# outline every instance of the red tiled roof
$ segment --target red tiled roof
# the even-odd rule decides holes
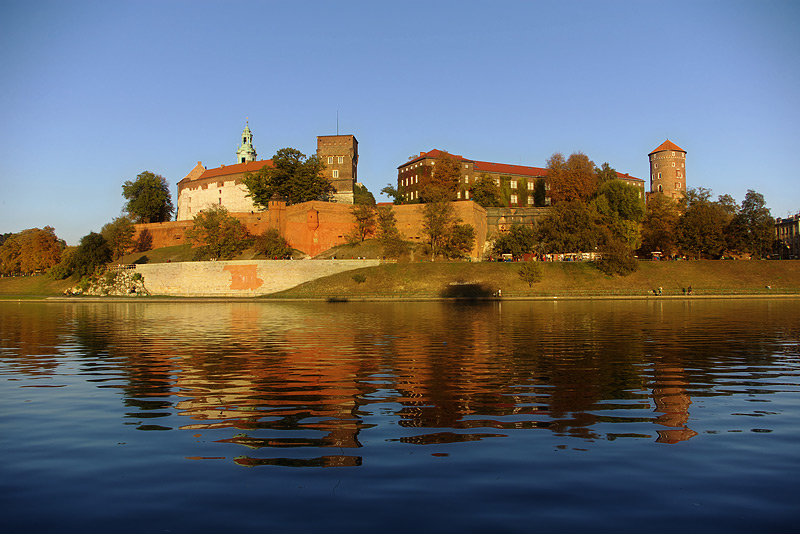
[[[547,175],[547,169],[534,167],[478,161],[474,161],[474,169],[477,171],[498,173],[505,174],[511,174],[527,176],[534,176],[538,177]]]
[[[658,152],[671,150],[672,151],[680,151],[685,153],[686,151],[682,149],[668,139],[658,147],[648,154],[649,155]]]
[[[628,175],[630,174],[617,172],[615,170],[618,179],[630,181],[644,182],[644,180]]]
[[[428,152],[422,153],[417,157],[412,159],[401,165],[397,167],[398,169],[423,159],[430,158],[435,159],[447,155],[461,161],[465,161],[470,162],[472,161],[455,154],[450,154],[446,152],[436,149],[434,149]]]
[[[272,159],[268,160],[261,160],[252,162],[248,162],[222,166],[217,168],[208,169],[199,176],[196,180],[200,180],[217,177],[243,173],[246,172],[254,172],[259,170],[265,166],[272,166]]]
[[[533,167],[471,160],[459,155],[449,154],[443,151],[436,149],[422,153],[417,157],[399,166],[399,169],[423,159],[430,158],[437,158],[447,154],[452,157],[461,161],[468,162],[472,162],[474,170],[480,172],[487,172],[503,174],[539,177],[547,176],[548,172],[546,168]],[[625,173],[617,173],[617,177],[624,180],[643,182],[645,181]],[[675,146],[674,150],[681,150],[675,145],[668,141],[673,146]]]

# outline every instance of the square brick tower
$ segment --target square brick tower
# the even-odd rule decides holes
[[[358,147],[358,143],[354,135],[331,135],[329,136],[317,136],[317,156],[325,166],[323,174],[331,183],[335,189],[333,201],[340,203],[354,204],[354,185],[357,181]]]

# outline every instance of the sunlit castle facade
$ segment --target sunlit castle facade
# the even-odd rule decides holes
[[[243,182],[245,172],[255,172],[268,165],[273,165],[271,160],[257,160],[257,154],[253,142],[253,135],[247,124],[241,136],[242,141],[236,151],[237,163],[232,165],[223,165],[217,168],[206,169],[199,160],[196,166],[177,184],[178,190],[177,215],[176,220],[191,220],[200,212],[213,206],[224,206],[229,212],[248,213],[260,210],[253,203]]]
[[[248,191],[243,182],[246,172],[255,172],[266,166],[272,166],[272,160],[259,160],[253,141],[253,135],[248,123],[241,134],[241,142],[237,147],[235,164],[206,169],[200,161],[178,184],[177,209],[176,221],[191,220],[200,212],[213,206],[223,206],[231,213],[248,213],[261,211],[247,195]],[[353,186],[357,178],[358,143],[353,135],[336,136],[317,136],[317,154],[326,166],[323,174],[336,189],[332,201],[353,204]]]
[[[668,139],[649,154],[651,185],[650,189],[651,193],[661,193],[670,198],[679,199],[683,197],[686,189],[686,170],[685,166],[686,152]]]

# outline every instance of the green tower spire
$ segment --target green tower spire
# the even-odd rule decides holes
[[[256,150],[252,143],[252,133],[249,127],[249,120],[246,121],[246,126],[243,131],[242,136],[242,141],[237,150],[237,163],[242,163],[256,161],[257,157]]]

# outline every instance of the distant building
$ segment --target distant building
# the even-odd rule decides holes
[[[775,223],[776,253],[782,259],[796,259],[800,258],[800,213],[791,217],[785,218],[776,218]]]
[[[684,196],[686,188],[686,171],[685,166],[686,152],[668,139],[648,155],[650,164],[650,193],[661,193],[670,198],[679,199]]]
[[[201,211],[216,205],[223,206],[231,213],[247,213],[261,211],[247,195],[248,191],[243,182],[245,173],[258,171],[265,166],[272,166],[272,160],[258,160],[251,130],[248,123],[242,133],[241,142],[236,151],[237,163],[210,169],[206,169],[200,161],[178,184],[177,210],[176,221],[190,220]],[[333,202],[353,204],[353,185],[356,180],[358,156],[356,138],[350,134],[342,136],[317,136],[317,156],[327,165],[323,175],[330,180],[335,189]]]
[[[398,172],[397,188],[407,203],[420,199],[420,191],[430,179],[433,168],[437,159],[446,155],[458,160],[462,170],[457,198],[461,200],[470,200],[470,185],[483,175],[490,177],[499,186],[503,205],[509,207],[533,207],[535,183],[539,179],[545,179],[545,190],[549,192],[550,184],[547,178],[547,169],[543,168],[472,160],[459,155],[449,154],[437,149],[426,152],[422,152],[397,168]],[[644,181],[627,174],[617,173],[617,178],[640,189],[640,197],[644,198]],[[550,199],[547,195],[546,204],[550,205]]]

